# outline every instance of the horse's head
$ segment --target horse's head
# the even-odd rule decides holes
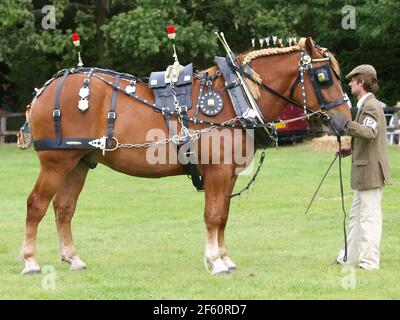
[[[345,124],[352,118],[348,103],[348,99],[343,92],[340,81],[340,72],[338,63],[328,49],[316,46],[311,38],[302,38],[296,46],[277,48],[270,48],[251,52],[241,56],[241,63],[245,71],[253,76],[253,80],[248,82],[250,88],[264,113],[267,117],[272,118],[278,114],[287,103],[283,98],[261,89],[267,85],[269,85],[285,97],[294,100],[298,106],[302,106],[309,111],[321,111],[330,117],[335,124],[336,134],[341,135],[345,133]],[[339,124],[343,124],[343,130],[338,130]],[[279,107],[271,111],[271,105]],[[260,85],[253,85],[256,81]]]
[[[309,100],[308,107],[313,110],[321,109],[331,116],[331,123],[335,122],[334,126],[336,135],[341,135],[346,132],[345,128],[340,128],[349,120],[351,120],[351,114],[348,103],[348,97],[344,95],[340,81],[340,71],[338,62],[330,52],[325,48],[314,45],[312,38],[304,38],[304,49],[301,53],[299,68],[303,68],[305,75],[306,96]],[[297,99],[301,99],[299,92]]]

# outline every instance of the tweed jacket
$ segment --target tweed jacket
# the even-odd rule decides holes
[[[348,128],[348,133],[352,138],[351,144],[352,152],[351,188],[355,190],[365,190],[382,187],[386,184],[392,184],[388,159],[386,136],[386,119],[383,110],[378,101],[372,93],[365,99],[356,116],[355,121],[351,121]]]

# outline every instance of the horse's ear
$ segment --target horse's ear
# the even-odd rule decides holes
[[[312,54],[314,47],[314,42],[311,37],[307,37],[305,41],[305,47],[306,51],[310,54]]]

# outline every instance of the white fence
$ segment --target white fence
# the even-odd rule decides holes
[[[6,136],[15,135],[16,135],[18,131],[15,131],[7,130],[7,122],[8,118],[15,117],[25,117],[25,113],[14,113],[0,112],[0,143],[4,143],[5,141]]]

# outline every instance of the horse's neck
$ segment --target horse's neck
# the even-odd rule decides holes
[[[282,112],[288,103],[284,100],[276,96],[273,96],[273,97],[266,99],[263,101],[262,110],[264,117],[267,121],[272,121],[277,119],[277,118]]]
[[[263,64],[261,70],[266,70],[260,73],[264,83],[273,88],[278,92],[289,98],[290,93],[290,89],[297,75],[297,65],[298,59],[295,54],[291,54],[287,59],[283,59],[284,56],[277,56],[264,58]],[[258,100],[258,104],[262,111],[265,119],[269,121],[275,120],[281,113],[289,102],[281,98],[274,94],[262,89],[261,96]]]

